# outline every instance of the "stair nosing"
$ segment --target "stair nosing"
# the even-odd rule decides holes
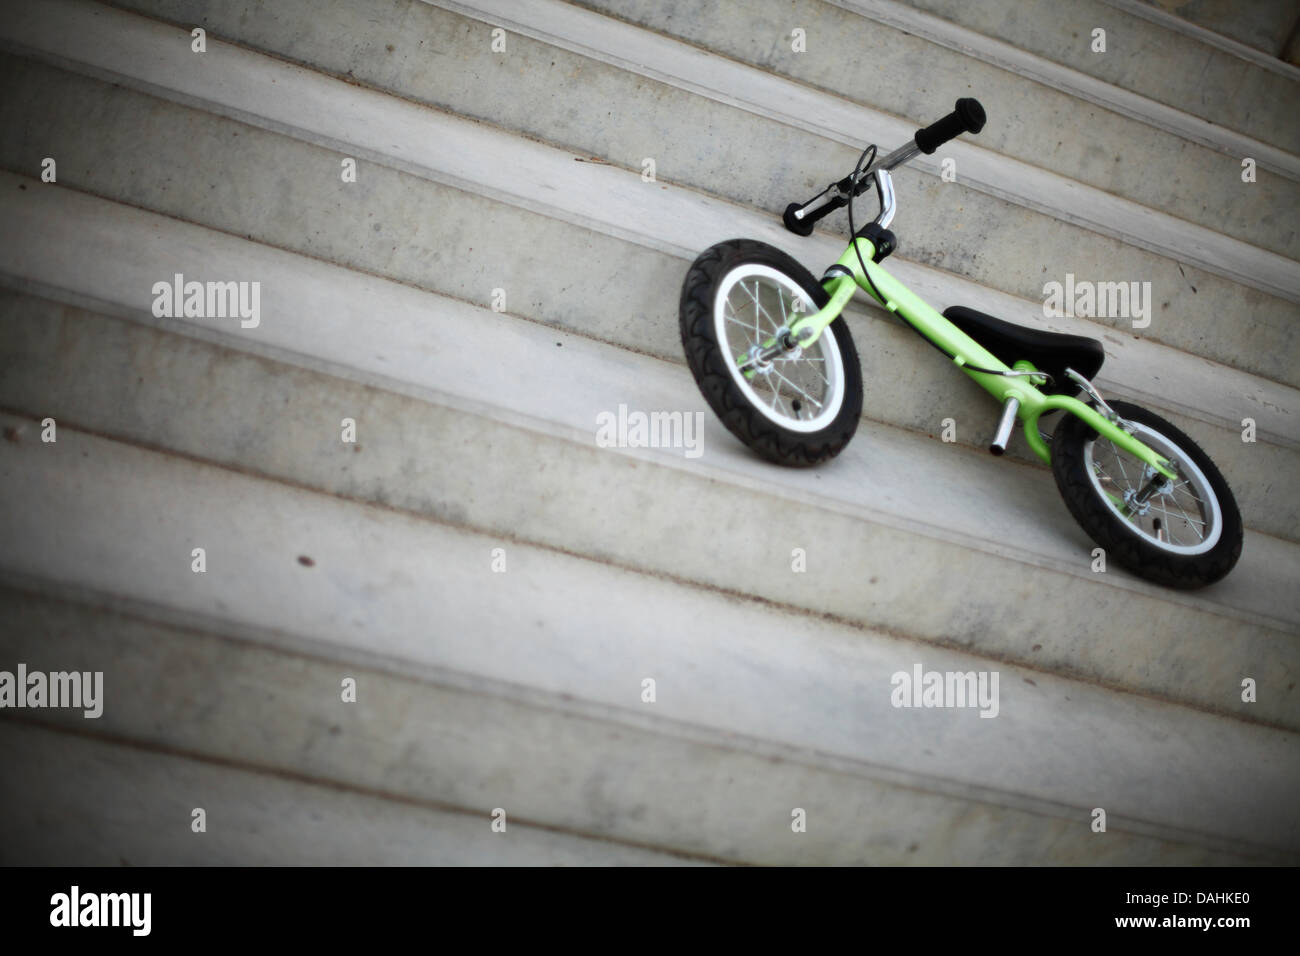
[[[1104,4],[1213,47],[1288,79],[1300,81],[1300,68],[1279,58],[1270,56],[1259,49],[1168,12],[1153,5],[1135,0],[1099,0]]]

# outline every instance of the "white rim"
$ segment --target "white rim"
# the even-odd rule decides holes
[[[1220,540],[1223,522],[1218,501],[1208,479],[1186,452],[1158,432],[1137,422],[1127,421],[1126,425],[1135,436],[1165,458],[1176,460],[1178,477],[1170,491],[1152,495],[1145,514],[1133,514],[1116,504],[1113,495],[1123,498],[1126,492],[1139,490],[1154,471],[1143,462],[1099,436],[1084,444],[1085,469],[1095,491],[1107,507],[1129,531],[1151,544],[1171,553],[1190,556],[1204,553],[1212,549]],[[1164,530],[1165,540],[1158,537],[1158,530]],[[1098,444],[1103,442],[1102,453],[1098,454]]]
[[[768,367],[755,373],[756,389],[740,370],[735,358],[756,345],[763,345],[801,316],[817,311],[817,305],[799,284],[775,268],[755,263],[739,265],[726,274],[718,285],[713,308],[716,341],[727,356],[731,377],[750,403],[772,422],[788,430],[809,433],[828,427],[843,407],[845,380],[843,361],[833,334],[828,328],[809,349],[801,349],[772,361]]]

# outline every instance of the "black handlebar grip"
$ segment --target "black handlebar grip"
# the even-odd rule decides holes
[[[962,98],[957,100],[954,111],[928,127],[917,131],[915,135],[915,143],[923,153],[932,154],[940,146],[964,132],[977,133],[985,126],[986,114],[980,103],[975,98]]]
[[[783,215],[783,223],[788,230],[797,235],[806,237],[812,234],[814,223],[812,216],[797,220],[793,214],[802,208],[801,204],[791,203],[786,208]]]
[[[811,235],[816,222],[845,205],[845,200],[835,195],[826,205],[798,219],[794,218],[796,212],[815,201],[811,200],[804,204],[792,203],[787,206],[783,215],[783,222],[786,228],[793,233],[805,237]]]

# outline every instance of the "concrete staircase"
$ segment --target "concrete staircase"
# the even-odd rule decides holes
[[[53,0],[13,4],[1,24],[0,257],[0,669],[103,671],[104,716],[57,709],[0,711],[4,785],[0,863],[1136,864],[1293,863],[1300,861],[1300,645],[1300,411],[1298,70],[1131,4],[852,0],[693,5],[650,0],[321,4],[303,0]],[[1095,335],[1107,345],[1104,392],[1149,406],[1200,440],[1234,487],[1248,528],[1242,561],[1229,579],[1198,593],[1172,593],[1092,562],[1092,547],[1017,436],[1011,461],[983,454],[997,407],[918,338],[863,298],[848,316],[865,367],[865,419],[847,452],[804,473],[761,464],[709,415],[680,354],[676,297],[690,260],[712,242],[745,235],[781,246],[817,272],[844,247],[842,215],[802,241],[781,229],[777,212],[843,174],[866,141],[892,148],[964,95],[981,98],[989,126],[898,172],[897,275],[938,307],[965,303],[1018,322]],[[1043,284],[1066,277],[1152,282],[1153,321],[1043,319]],[[999,674],[998,712],[894,707],[892,674],[923,670]],[[704,415],[703,450],[600,447],[597,416],[620,409]],[[260,282],[260,321],[155,315],[155,283]],[[1107,28],[1111,54],[1088,50],[1092,27]]]

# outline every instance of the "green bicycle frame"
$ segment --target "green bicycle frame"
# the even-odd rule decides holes
[[[875,249],[869,238],[855,237],[837,263],[852,275],[852,279],[841,273],[824,280],[830,299],[825,307],[796,321],[790,328],[791,335],[805,348],[813,343],[841,313],[859,286],[874,298],[872,283],[879,292],[881,305],[896,314],[952,358],[953,362],[1002,404],[1009,398],[1019,399],[1018,419],[1022,422],[1026,442],[1038,457],[1050,465],[1051,452],[1036,426],[1041,415],[1057,408],[1075,415],[1107,439],[1170,479],[1178,478],[1166,459],[1085,403],[1071,396],[1042,394],[1035,385],[1032,375],[1012,377],[975,371],[968,365],[1005,372],[1011,369],[873,261]],[[1016,370],[1036,371],[1028,361],[1016,362]],[[869,271],[870,283],[862,269],[863,262]]]

